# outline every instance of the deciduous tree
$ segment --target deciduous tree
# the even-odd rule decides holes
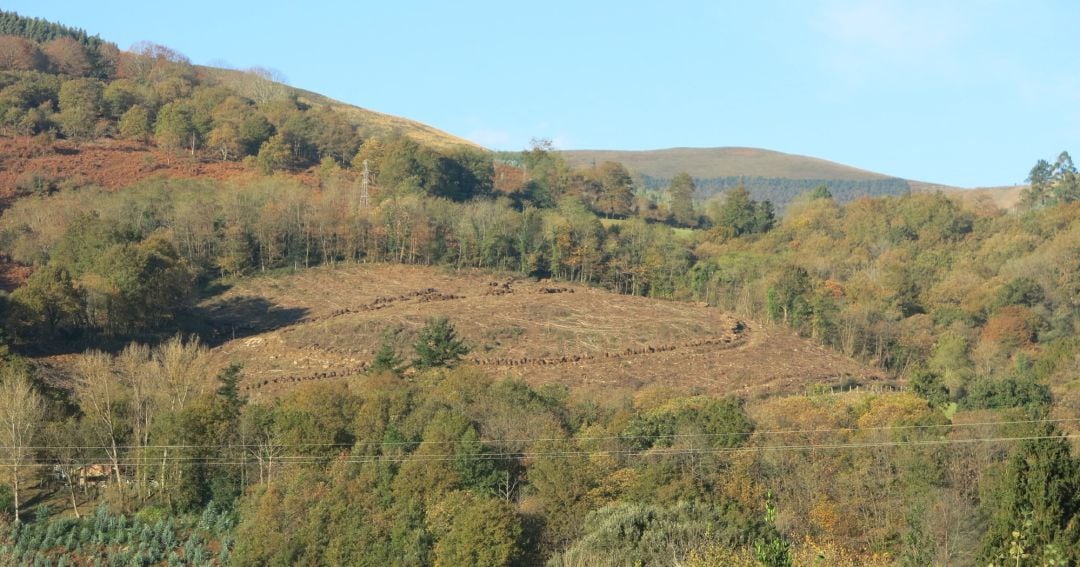
[[[120,471],[121,455],[132,428],[127,418],[130,398],[127,390],[115,376],[112,366],[112,359],[108,354],[98,351],[92,351],[87,353],[78,360],[74,370],[74,392],[80,408],[86,417],[85,423],[104,450],[110,462],[118,488],[122,486]]]
[[[173,150],[188,149],[193,155],[198,141],[198,134],[193,121],[193,111],[188,104],[180,102],[172,102],[163,106],[158,112],[154,128],[156,143],[162,147]]]
[[[436,539],[434,550],[436,566],[448,567],[462,565],[498,567],[513,564],[520,552],[521,523],[512,507],[507,503],[494,498],[481,496],[465,491],[457,491],[449,494],[427,513],[427,522]]]
[[[61,86],[59,97],[60,108],[59,119],[64,134],[72,138],[83,139],[92,137],[95,133],[96,123],[101,114],[103,85],[98,79],[79,78],[66,81]]]
[[[66,36],[61,36],[46,43],[42,46],[42,50],[48,60],[50,67],[59,73],[76,77],[86,76],[91,70],[91,65],[84,46],[73,38]]]
[[[37,335],[49,338],[55,338],[78,328],[82,320],[85,307],[85,298],[81,290],[76,284],[67,269],[56,265],[49,265],[38,270],[29,279],[26,285],[16,290],[12,295],[14,307],[9,315],[9,322],[16,333],[25,337]]]
[[[44,405],[40,395],[33,388],[26,367],[16,363],[8,362],[0,370],[0,438],[3,442],[2,450],[6,455],[5,468],[10,475],[12,482],[14,501],[15,520],[19,522],[21,503],[21,476],[34,451],[34,439],[38,436],[40,424],[44,421]]]
[[[103,113],[108,117],[115,120],[121,119],[125,113],[136,105],[145,102],[142,89],[132,81],[125,79],[119,79],[109,83],[104,89],[102,96],[103,106]]]
[[[694,206],[693,199],[695,188],[693,178],[685,172],[679,172],[672,180],[669,190],[671,215],[675,223],[684,226],[696,226],[698,221]]]
[[[748,191],[741,185],[727,193],[725,200],[718,210],[714,222],[721,231],[734,236],[766,232],[771,229],[775,221],[772,205],[769,201],[758,202],[751,199]]]
[[[151,122],[150,112],[142,105],[136,105],[125,111],[121,117],[118,126],[119,133],[124,138],[141,142],[148,142],[154,133]]]
[[[616,216],[623,217],[631,213],[633,202],[633,180],[626,168],[619,162],[603,162],[597,168],[596,174],[601,186],[601,192],[596,201],[596,209],[599,213],[611,218]]]
[[[0,69],[15,71],[26,71],[37,70],[45,65],[46,60],[36,44],[24,38],[10,35],[0,35]]]

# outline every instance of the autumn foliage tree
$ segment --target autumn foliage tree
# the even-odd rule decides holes
[[[42,51],[47,58],[51,68],[62,74],[78,77],[86,76],[91,70],[91,65],[83,45],[70,36],[62,36],[45,43],[42,47]]]
[[[0,69],[14,71],[27,71],[38,70],[46,64],[46,60],[40,49],[35,43],[24,38],[10,35],[0,35]]]
[[[616,217],[624,217],[632,213],[633,199],[633,179],[622,163],[607,161],[597,165],[594,175],[596,183],[598,183],[598,193],[590,197],[592,205],[597,212],[609,218]]]
[[[669,189],[671,216],[675,223],[682,226],[696,226],[698,220],[693,201],[695,188],[693,178],[685,172],[681,172],[672,179]]]

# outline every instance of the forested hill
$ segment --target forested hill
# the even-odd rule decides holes
[[[352,157],[361,139],[401,137],[441,152],[477,145],[427,125],[354,106],[285,84],[281,74],[264,68],[237,70],[194,65],[182,54],[164,46],[142,41],[124,52],[115,44],[80,29],[0,10],[0,96],[0,133],[8,136],[54,134],[81,141],[111,137],[189,148],[190,152],[222,150],[223,161],[257,155],[272,135],[280,134],[278,141],[267,147],[267,159],[290,145],[289,167],[310,165],[327,156],[342,161]]]
[[[426,124],[402,117],[382,113],[336,100],[317,93],[288,85],[262,70],[248,71],[199,66],[200,71],[215,81],[232,89],[245,97],[255,100],[262,96],[278,94],[293,97],[303,104],[329,108],[354,127],[361,138],[385,138],[397,135],[403,135],[417,142],[430,147],[445,150],[463,146],[478,147],[475,143],[453,135]]]
[[[616,161],[624,164],[646,190],[664,190],[678,172],[686,172],[694,178],[698,197],[703,199],[740,185],[746,187],[755,199],[771,201],[781,209],[796,196],[821,184],[827,185],[834,197],[843,202],[862,196],[903,195],[911,190],[906,180],[855,168],[821,159],[754,148],[724,147],[720,148],[678,148],[644,151],[575,150],[562,152],[563,157],[573,166],[585,166],[606,161]]]
[[[0,565],[458,565],[508,567],[607,565],[706,566],[1077,565],[1080,561],[1080,357],[1080,174],[1068,152],[1035,162],[1015,213],[934,191],[840,202],[847,184],[885,188],[906,182],[815,160],[756,150],[728,151],[738,168],[699,171],[677,150],[665,170],[644,174],[631,155],[600,156],[577,168],[542,140],[523,152],[492,153],[405,120],[365,113],[286,86],[265,71],[224,71],[198,67],[170,48],[146,43],[124,52],[79,30],[0,14],[0,288],[0,384]],[[820,183],[782,211],[738,188],[702,204],[692,178]],[[672,180],[664,195],[643,191],[647,177]]]

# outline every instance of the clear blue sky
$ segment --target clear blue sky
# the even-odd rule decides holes
[[[188,0],[177,2],[8,0],[2,8],[83,28],[125,47],[144,39],[174,47],[197,63],[271,67],[283,73],[291,84],[366,108],[416,119],[495,149],[523,149],[532,137],[550,137],[561,149],[651,149],[682,146],[749,146],[813,156],[902,177],[965,186],[1021,183],[1035,161],[1068,150],[1080,155],[1080,1],[925,1],[909,0],[681,2],[587,1],[506,2],[430,1],[253,2]]]

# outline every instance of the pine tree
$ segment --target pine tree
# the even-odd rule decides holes
[[[1035,428],[1031,435],[1038,438],[1024,441],[1009,461],[998,497],[991,501],[992,510],[991,521],[983,541],[982,559],[984,563],[1006,557],[1016,532],[1022,532],[1027,546],[1038,557],[1050,548],[1061,549],[1072,555],[1069,559],[1075,561],[1080,547],[1080,466],[1071,456],[1069,443],[1052,424]]]
[[[420,370],[437,367],[452,366],[464,355],[468,353],[470,349],[461,339],[457,338],[455,329],[446,316],[433,319],[429,319],[413,346],[417,356],[411,365]]]
[[[238,407],[243,405],[243,400],[239,397],[238,385],[241,375],[243,365],[238,363],[233,363],[224,369],[218,374],[217,379],[222,385],[217,389],[217,394],[227,400],[232,407]]]
[[[393,341],[392,333],[383,333],[381,345],[375,355],[369,370],[369,374],[375,374],[387,372],[397,375],[401,374],[403,360],[397,353]]]

